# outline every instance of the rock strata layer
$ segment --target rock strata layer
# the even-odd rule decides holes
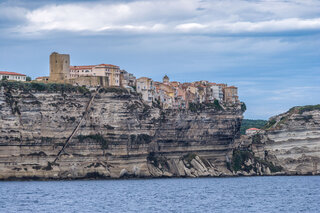
[[[303,175],[320,175],[320,105],[314,105],[312,106],[294,107],[287,112],[270,118],[265,131],[250,137],[242,137],[242,142],[239,146],[239,150],[251,153],[254,155],[249,159],[255,159],[262,162],[266,165],[270,166],[268,171],[262,168],[261,174]],[[248,170],[248,167],[253,166],[252,160],[247,166],[242,164],[242,170]]]
[[[90,93],[85,90],[74,90],[67,92],[60,88],[59,92],[1,87],[0,95],[0,180],[17,179],[66,179],[99,178],[156,177],[185,177],[273,175],[320,175],[320,106],[295,107],[285,113],[271,118],[263,131],[255,135],[240,137],[240,127],[243,113],[241,104],[217,106],[202,104],[191,110],[163,110],[155,105],[151,107],[143,103],[138,94],[129,94],[126,90],[111,88]]]
[[[138,94],[130,94],[120,89],[102,90],[98,93],[57,92],[37,91],[27,91],[16,89],[2,88],[0,98],[0,179],[62,179],[95,178],[146,177],[191,177],[236,175],[228,167],[233,151],[234,145],[239,143],[240,136],[239,131],[242,118],[241,105],[223,106],[223,109],[207,106],[195,111],[185,110],[164,110],[144,104]]]

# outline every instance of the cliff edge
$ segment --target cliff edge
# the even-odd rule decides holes
[[[248,165],[254,166],[252,159],[257,159],[270,165],[271,170],[261,168],[260,174],[299,175],[320,175],[320,169],[319,167],[320,163],[320,105],[309,105],[307,106],[293,107],[287,112],[270,118],[263,131],[250,137],[244,136],[239,144],[238,149],[251,154],[253,156],[242,161],[241,162],[242,168],[240,165],[242,171],[246,169],[245,163]]]
[[[0,96],[0,179],[67,179],[90,178],[149,177],[188,177],[211,176],[225,176],[236,175],[228,168],[235,144],[239,144],[242,113],[241,104],[227,105],[201,104],[195,105],[191,110],[164,110],[157,106],[147,106],[141,99],[139,95],[120,88],[111,88],[101,89],[97,92],[90,92],[83,88],[63,85],[51,85],[43,87],[33,83],[18,87],[7,85],[2,86]]]

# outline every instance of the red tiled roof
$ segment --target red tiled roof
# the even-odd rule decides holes
[[[70,69],[76,70],[85,69],[92,69],[92,68],[96,66],[94,65],[86,65],[84,66],[70,66]]]
[[[110,64],[100,64],[96,66],[109,66],[119,68],[118,66]]]
[[[110,67],[119,68],[118,66],[110,64],[101,64],[97,65],[91,65],[75,66],[70,66],[70,69],[76,70],[83,69],[91,69],[95,67],[102,66]]]
[[[249,130],[261,130],[257,128],[248,128],[250,129],[246,129]]]
[[[47,76],[42,76],[40,77],[35,78],[37,79],[50,78]]]
[[[26,76],[26,75],[18,73],[13,72],[1,71],[0,70],[0,74],[3,75],[15,75],[22,76]]]

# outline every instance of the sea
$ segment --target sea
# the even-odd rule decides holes
[[[266,177],[247,177],[225,178],[183,178],[147,179],[101,180],[45,181],[0,181],[0,212],[6,213],[15,212],[83,212],[114,212],[118,213],[135,212],[159,212],[163,213],[168,212],[269,212],[320,212],[320,176],[270,176]]]

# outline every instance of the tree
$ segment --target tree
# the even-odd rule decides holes
[[[30,82],[32,80],[30,76],[27,76],[26,79],[26,81]]]

